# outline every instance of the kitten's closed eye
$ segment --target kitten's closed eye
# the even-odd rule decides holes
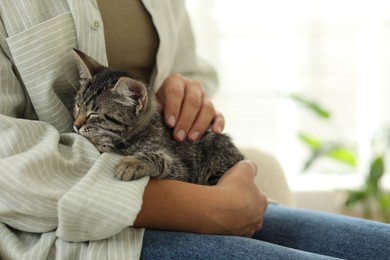
[[[95,112],[90,112],[92,113],[87,114],[86,119],[87,120],[91,118],[94,118],[99,116],[99,114]]]
[[[120,120],[108,115],[109,114],[105,114],[104,117],[104,118],[113,123],[119,125],[123,125],[126,124],[120,121]]]

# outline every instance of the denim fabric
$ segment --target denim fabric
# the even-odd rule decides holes
[[[372,260],[377,259],[390,259],[390,225],[361,219],[304,210],[287,208],[279,206],[270,206],[267,210],[264,220],[263,229],[255,234],[254,238],[296,249],[331,256],[348,259],[368,259]]]
[[[390,253],[390,225],[341,216],[288,208],[271,204],[268,208],[264,218],[264,224],[262,230],[256,233],[252,239],[234,236],[217,236],[165,231],[145,230],[141,259],[277,259],[331,259],[331,257],[346,259],[389,259]]]

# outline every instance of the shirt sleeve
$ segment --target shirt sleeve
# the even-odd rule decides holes
[[[0,155],[0,221],[14,229],[27,232],[43,233],[56,230],[57,236],[63,240],[74,241],[84,241],[104,239],[113,236],[134,223],[142,204],[143,192],[149,178],[128,182],[117,180],[113,175],[114,168],[120,156],[112,154],[100,154],[88,140],[74,133],[60,133],[53,125],[25,116],[34,114],[32,107],[28,107],[29,99],[21,82],[14,71],[6,45],[4,29],[0,23]],[[47,102],[47,97],[43,95],[41,102]]]
[[[211,95],[215,93],[217,89],[217,85],[218,81],[216,71],[206,61],[199,57],[196,51],[196,45],[193,32],[185,5],[185,1],[179,0],[172,0],[170,1],[145,1],[143,3],[151,15],[155,26],[159,36],[159,48],[156,59],[156,74],[154,78],[152,86],[156,90],[161,86],[166,78],[171,74],[178,73],[189,78],[200,81],[207,92]]]
[[[211,95],[216,92],[218,84],[218,79],[216,71],[211,65],[198,55],[196,47],[196,42],[188,13],[185,7],[184,1],[180,1],[177,5],[177,11],[175,12],[177,14],[177,29],[178,35],[177,48],[172,70],[192,79],[200,81],[207,92]]]
[[[4,47],[6,46],[6,36],[4,28],[0,21],[0,88],[1,92],[0,97],[0,110],[1,114],[10,116],[15,117],[20,117],[25,109],[26,99],[22,88],[16,78],[13,72],[11,63],[7,57],[9,54]]]

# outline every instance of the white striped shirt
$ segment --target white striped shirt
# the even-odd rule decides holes
[[[120,156],[108,153],[101,154],[84,138],[71,132],[73,120],[71,114],[73,99],[78,83],[78,75],[71,48],[78,48],[103,64],[107,64],[102,20],[95,0],[1,0],[0,5],[0,234],[0,259],[137,259],[141,253],[143,229],[131,228],[141,207],[143,192],[149,178],[128,182],[119,181],[113,177],[113,169]],[[143,0],[144,5],[151,14],[159,35],[160,44],[156,62],[156,71],[153,87],[157,89],[168,75],[175,72],[202,81],[210,92],[215,84],[215,73],[196,57],[192,34],[182,0]]]

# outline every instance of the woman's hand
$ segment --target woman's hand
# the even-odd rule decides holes
[[[263,216],[268,204],[267,199],[259,190],[254,182],[254,178],[256,171],[255,167],[252,162],[245,161],[241,161],[231,168],[220,180],[216,186],[206,186],[171,180],[159,180],[151,179],[145,189],[142,208],[135,221],[134,226],[154,229],[189,232],[208,234],[214,234],[237,235],[251,237],[255,231],[261,228],[263,221]]]
[[[214,205],[220,208],[216,212],[216,220],[215,227],[217,228],[216,233],[239,235],[241,236],[252,237],[254,233],[262,227],[263,219],[264,214],[268,205],[268,201],[266,197],[258,188],[255,184],[254,179],[257,170],[255,164],[249,161],[241,161],[224,174],[215,187],[220,190],[222,197],[220,198],[221,202]]]
[[[164,82],[156,94],[160,107],[160,112],[163,113],[165,122],[169,127],[174,128],[173,134],[176,141],[183,141],[186,139],[193,141],[198,140],[205,132],[209,128],[216,133],[222,133],[225,124],[223,115],[216,111],[209,97],[202,87],[200,82],[186,78],[179,74],[175,74],[168,77]]]

